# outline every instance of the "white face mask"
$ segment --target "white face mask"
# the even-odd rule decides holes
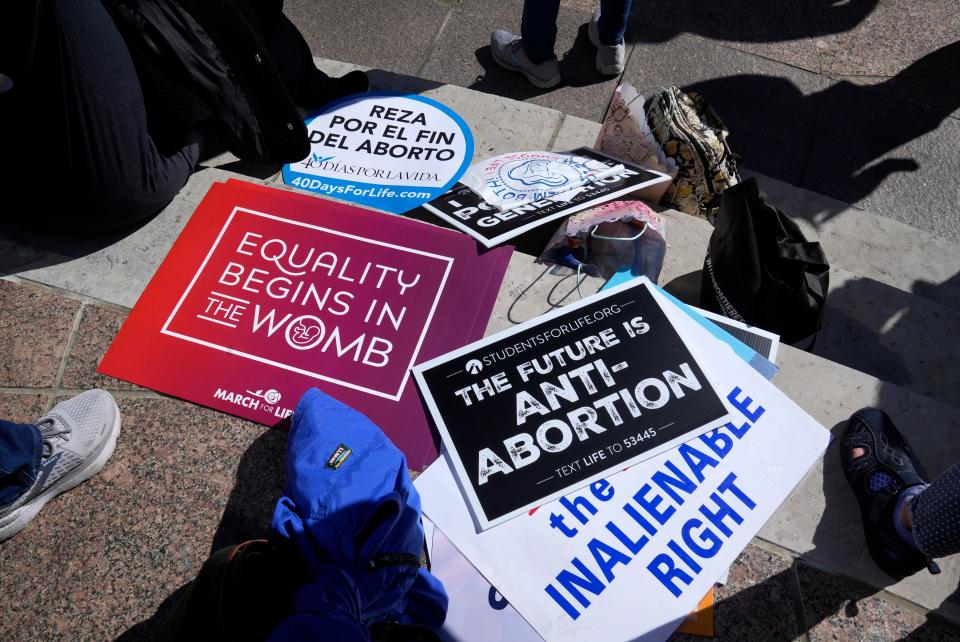
[[[1,73],[0,74],[0,94],[8,91],[12,89],[14,84],[11,78]]]

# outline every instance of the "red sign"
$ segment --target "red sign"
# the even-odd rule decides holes
[[[436,446],[410,374],[410,367],[482,338],[512,250],[503,248],[478,255],[476,243],[466,236],[415,221],[234,180],[213,185],[144,292],[99,367],[98,371],[271,426],[291,413],[304,390],[315,385],[367,415],[405,452],[412,467],[421,468],[436,457]]]

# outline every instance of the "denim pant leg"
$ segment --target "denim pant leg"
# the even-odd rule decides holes
[[[524,49],[531,61],[538,63],[554,57],[554,49],[557,33],[556,21],[559,12],[560,0],[525,0],[522,17],[521,34]]]
[[[613,45],[622,43],[631,7],[631,0],[601,0],[601,14],[597,24],[600,43],[606,45]]]
[[[29,489],[35,481],[40,468],[43,445],[41,433],[37,427],[29,424],[18,424],[0,420],[0,507],[8,505]]]

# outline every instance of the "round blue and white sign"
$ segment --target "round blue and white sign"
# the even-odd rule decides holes
[[[433,199],[452,187],[469,165],[474,149],[472,134],[463,119],[448,107],[436,101],[416,95],[389,93],[369,93],[349,97],[332,105],[306,121],[311,147],[310,155],[299,162],[285,165],[282,170],[284,183],[320,194],[395,213],[402,213]]]

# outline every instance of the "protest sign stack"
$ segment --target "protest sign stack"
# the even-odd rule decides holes
[[[645,279],[635,279],[414,368],[417,381],[444,442],[445,454],[416,480],[428,518],[536,633],[547,641],[666,639],[681,623],[813,465],[828,443],[828,432],[773,385],[730,346]]]
[[[436,458],[436,445],[410,375],[410,366],[482,337],[511,254],[510,247],[478,254],[476,244],[460,234],[422,223],[307,196],[233,180],[212,186],[140,298],[99,367],[100,372],[271,426],[293,413],[298,398],[315,385],[373,419],[406,455],[411,466],[420,469]]]
[[[569,152],[559,153],[539,151],[515,152],[487,159],[470,167],[459,182],[449,191],[424,205],[425,209],[489,247],[508,241],[534,228],[653,185],[670,182],[668,175],[632,164],[589,148],[579,148]]]
[[[390,94],[353,97],[309,120],[311,155],[283,169],[288,184],[398,214],[429,200],[423,207],[465,234],[388,214],[233,180],[212,186],[131,313],[97,371],[268,425],[286,419],[305,390],[315,385],[372,419],[423,473],[416,480],[425,513],[436,527],[436,573],[459,586],[446,637],[483,626],[510,640],[663,640],[694,610],[731,563],[822,454],[829,433],[771,384],[776,338],[725,323],[746,345],[644,279],[624,271],[599,293],[482,340],[513,250],[494,247],[533,228],[669,181],[669,176],[585,147],[564,153],[529,151],[500,155],[466,168],[474,145],[468,128],[454,112],[425,98]]]

